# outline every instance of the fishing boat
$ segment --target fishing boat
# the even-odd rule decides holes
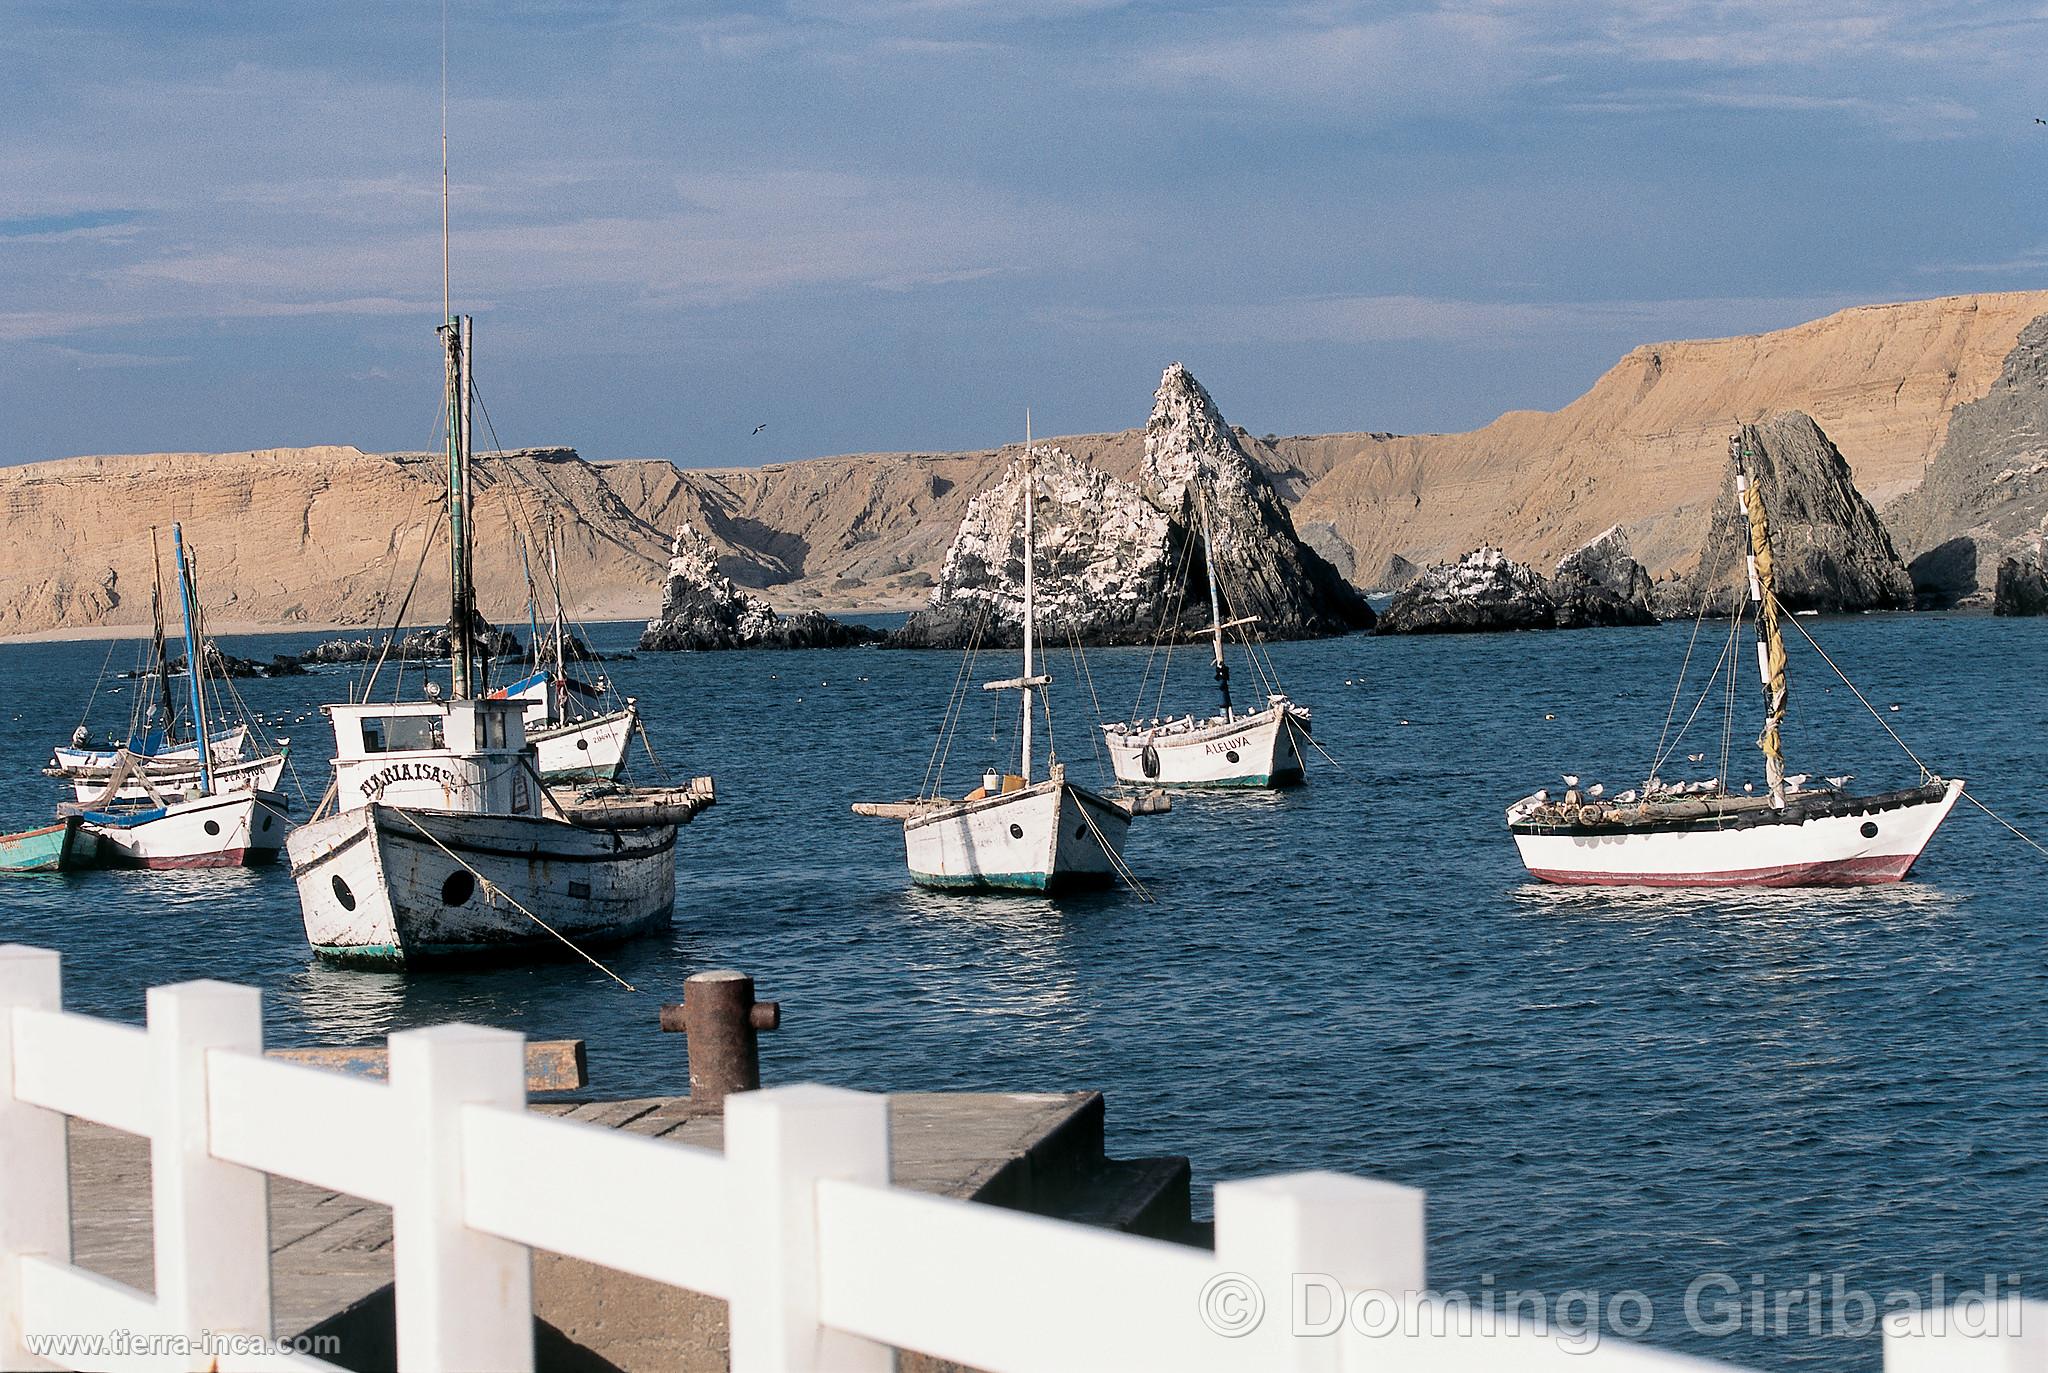
[[[154,763],[196,765],[198,754],[196,739],[172,743],[167,729],[160,726],[140,731],[102,747],[92,746],[90,734],[82,725],[72,744],[55,748],[45,772],[53,776],[75,771],[112,768],[122,751]],[[212,732],[210,741],[213,761],[229,764],[245,757],[250,730],[246,724],[239,724]]]
[[[288,809],[285,797],[246,778],[231,788],[216,781],[212,749],[194,749],[195,770],[177,790],[160,783],[150,769],[154,760],[120,749],[95,793],[59,807],[62,814],[76,818],[97,837],[100,858],[111,865],[150,868],[245,866],[273,861],[284,841]],[[192,562],[188,559],[180,526],[173,524],[173,536],[188,663],[195,665],[188,676],[189,702],[196,738],[213,739],[205,688],[202,619]]]
[[[1924,767],[1918,785],[1874,794],[1850,795],[1843,776],[1816,786],[1806,774],[1786,775],[1781,736],[1788,701],[1788,664],[1775,588],[1770,524],[1762,491],[1750,478],[1747,463],[1760,446],[1753,426],[1744,426],[1730,440],[1738,518],[1746,533],[1747,606],[1754,614],[1765,712],[1757,743],[1765,762],[1765,795],[1733,791],[1726,782],[1668,784],[1653,774],[1645,785],[1608,800],[1598,784],[1580,789],[1578,776],[1567,776],[1561,797],[1540,790],[1508,807],[1507,820],[1525,866],[1538,880],[1575,885],[1714,886],[1841,886],[1897,882],[1905,878],[1964,790],[1963,780],[1939,777]]]
[[[528,701],[490,693],[487,658],[476,644],[471,513],[471,318],[449,314],[440,329],[445,350],[451,607],[450,692],[446,698],[430,683],[425,701],[328,705],[336,745],[332,789],[313,819],[292,833],[288,847],[307,935],[316,955],[344,964],[397,967],[575,951],[668,927],[674,907],[676,830],[716,798],[708,777],[681,788],[596,787],[597,797],[556,789],[537,771],[524,730]]]
[[[99,866],[99,838],[78,815],[65,816],[55,824],[8,835],[0,835],[0,873],[13,874],[67,872]]]
[[[1122,854],[1133,815],[1165,810],[1164,797],[1127,801],[1104,796],[1069,779],[1065,765],[1049,758],[1045,776],[1034,777],[1034,720],[1039,696],[1053,681],[1036,663],[1034,459],[1028,436],[1021,464],[1023,516],[1022,673],[1016,677],[983,683],[984,690],[1022,693],[1020,763],[1016,774],[989,768],[978,787],[955,800],[939,794],[944,777],[935,777],[933,794],[906,801],[854,804],[855,814],[901,820],[910,877],[919,886],[960,890],[1051,892],[1134,880]]]
[[[551,527],[548,539],[548,573],[553,591],[554,615],[552,642],[544,650],[539,639],[533,596],[529,597],[531,637],[536,658],[533,671],[523,679],[491,692],[492,696],[523,701],[526,738],[535,750],[537,771],[544,780],[616,780],[623,770],[626,756],[640,723],[636,700],[626,697],[622,708],[606,709],[610,683],[602,677],[596,685],[571,676],[568,669],[568,634],[561,590],[558,547]]]
[[[1225,631],[1255,625],[1255,616],[1225,620],[1207,503],[1198,479],[1188,486],[1198,516],[1210,610],[1209,636],[1214,681],[1221,698],[1220,711],[1212,716],[1120,721],[1102,726],[1114,773],[1119,782],[1180,787],[1264,788],[1294,785],[1306,780],[1300,741],[1309,737],[1311,713],[1278,690],[1267,694],[1264,705],[1252,712],[1239,712],[1233,705],[1225,646]],[[1248,637],[1243,646],[1257,668],[1265,672]],[[1176,632],[1170,623],[1162,629],[1168,636]]]
[[[205,776],[197,761],[196,752],[188,752],[184,760],[168,760],[162,755],[139,755],[116,749],[105,765],[45,768],[45,774],[70,782],[77,801],[91,801],[106,794],[108,782],[126,757],[134,762],[134,774],[128,777],[109,799],[122,803],[146,799],[149,794],[143,778],[163,792],[182,793],[205,783]],[[289,741],[281,743],[279,752],[263,757],[224,761],[215,756],[211,764],[212,787],[217,790],[278,790],[288,761]]]

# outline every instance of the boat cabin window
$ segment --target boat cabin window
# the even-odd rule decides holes
[[[504,748],[506,744],[506,722],[504,713],[494,711],[489,716],[487,730],[490,748]]]
[[[364,718],[361,723],[363,749],[365,753],[397,752],[440,749],[444,747],[441,716],[406,715],[402,716]]]

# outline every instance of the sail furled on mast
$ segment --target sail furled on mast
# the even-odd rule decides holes
[[[1747,568],[1750,598],[1756,609],[1759,672],[1764,696],[1764,724],[1757,743],[1766,760],[1767,777],[1773,804],[1784,804],[1784,769],[1781,732],[1788,700],[1787,657],[1780,625],[1780,608],[1775,596],[1773,555],[1768,516],[1760,486],[1750,478],[1746,460],[1762,449],[1754,425],[1743,425],[1730,441],[1738,498],[1743,508],[1748,538]]]

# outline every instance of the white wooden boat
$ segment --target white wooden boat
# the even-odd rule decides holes
[[[1300,743],[1310,737],[1311,713],[1278,691],[1268,694],[1264,708],[1244,714],[1233,706],[1224,632],[1255,623],[1251,616],[1225,620],[1207,505],[1198,474],[1187,484],[1201,536],[1211,618],[1209,631],[1213,677],[1221,698],[1220,711],[1209,717],[1120,721],[1102,726],[1113,771],[1119,782],[1142,785],[1227,788],[1272,788],[1300,784],[1307,777]],[[1241,645],[1248,656],[1258,653],[1248,637]],[[1267,672],[1269,666],[1254,658],[1253,667]],[[1163,625],[1162,634],[1174,634],[1173,625]]]
[[[185,763],[166,762],[162,755],[137,760],[136,776],[126,778],[110,797],[107,793],[108,785],[116,767],[47,768],[45,773],[71,782],[75,801],[97,804],[143,802],[151,796],[142,778],[164,793],[181,794],[201,786],[205,780],[194,753]],[[266,757],[228,761],[215,760],[212,770],[212,785],[217,791],[250,790],[278,791],[288,760],[288,747]]]
[[[1033,718],[1037,695],[1052,679],[1036,671],[1034,571],[1035,547],[1033,454],[1028,437],[1022,465],[1024,518],[1022,676],[983,684],[988,690],[1018,690],[1022,695],[1020,767],[1018,774],[986,773],[981,786],[956,801],[937,794],[903,802],[854,804],[856,814],[902,820],[908,870],[914,883],[927,887],[986,892],[1055,892],[1134,879],[1122,856],[1131,820],[1136,813],[1155,813],[1168,807],[1109,798],[1068,780],[1065,765],[1050,762],[1046,778],[1034,782]]]
[[[290,828],[285,797],[271,790],[246,789],[170,799],[158,805],[107,810],[88,809],[78,812],[89,830],[99,836],[102,861],[109,865],[155,869],[252,866],[274,861]]]
[[[150,762],[197,764],[198,754],[196,740],[166,742],[164,731],[157,730],[130,740],[127,744],[104,749],[71,745],[56,747],[47,770],[110,769],[123,751]],[[213,761],[231,763],[244,758],[250,728],[245,724],[210,732]]]
[[[213,747],[202,752],[194,748],[191,772],[175,771],[179,786],[169,786],[160,760],[118,750],[112,766],[90,780],[90,793],[59,809],[81,815],[87,827],[99,837],[102,859],[112,865],[149,868],[245,866],[273,861],[289,827],[286,798],[252,774],[230,787],[217,775]],[[201,610],[192,562],[188,558],[179,525],[172,525],[187,661],[195,665],[187,679],[194,738],[215,740],[206,699]],[[272,783],[285,764],[279,754]],[[158,633],[158,664],[162,662],[162,633]]]
[[[1262,711],[1146,723],[1118,722],[1105,726],[1105,741],[1117,779],[1127,782],[1180,787],[1280,787],[1300,783],[1306,776],[1299,740],[1307,735],[1310,714],[1281,694],[1274,694]]]
[[[713,800],[710,784],[642,793],[608,784],[601,806],[557,795],[536,769],[524,729],[528,700],[488,693],[487,663],[469,627],[477,624],[470,552],[471,320],[458,315],[441,327],[447,353],[451,560],[451,698],[389,704],[353,703],[325,707],[335,733],[333,808],[293,832],[288,848],[309,942],[319,956],[343,963],[390,966],[573,952],[667,927],[675,901],[675,830]]]
[[[629,697],[622,709],[599,713],[585,713],[584,704],[603,700],[601,692],[568,676],[564,665],[558,663],[552,670],[540,670],[491,694],[523,702],[526,737],[536,750],[536,766],[542,777],[548,781],[586,779],[615,780],[621,773],[639,722],[637,702]]]
[[[1766,708],[1758,746],[1764,755],[1766,791],[1761,795],[1734,792],[1718,777],[1712,784],[1668,786],[1653,773],[1647,784],[1607,800],[1599,786],[1580,787],[1575,776],[1560,797],[1541,790],[1508,807],[1507,821],[1525,868],[1539,880],[1576,885],[1706,886],[1832,886],[1889,883],[1904,880],[1964,790],[1964,783],[1925,771],[1917,786],[1867,796],[1844,791],[1845,778],[1818,788],[1784,770],[1781,734],[1788,694],[1787,660],[1774,584],[1770,526],[1761,489],[1750,480],[1747,465],[1755,430],[1747,425],[1731,438],[1736,497],[1747,527],[1748,604],[1756,614],[1759,670]],[[1731,674],[1738,655],[1728,655]]]

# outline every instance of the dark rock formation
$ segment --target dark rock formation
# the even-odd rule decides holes
[[[1658,623],[1652,607],[1653,585],[1645,569],[1630,556],[1624,531],[1617,524],[1559,562],[1550,584],[1559,628],[1643,625]]]
[[[1558,606],[1545,579],[1525,565],[1514,562],[1498,549],[1484,546],[1453,563],[1431,565],[1398,594],[1377,621],[1376,634],[1464,633],[1557,628]]]
[[[1936,604],[1981,603],[1987,591],[1985,576],[2008,559],[2030,555],[2048,521],[2048,314],[2025,326],[1987,395],[1953,409],[1944,442],[1919,487],[1894,501],[1885,511],[1889,524],[1911,562],[1912,580],[1927,601]]]
[[[1803,412],[1787,411],[1746,427],[1751,480],[1759,485],[1770,520],[1777,600],[1789,611],[1845,612],[1912,609],[1914,605],[1913,583],[1885,527],[1855,486],[1847,463],[1817,424]],[[1743,575],[1748,520],[1736,504],[1732,457],[1716,500],[1707,545],[1692,576],[1655,585],[1655,611],[1666,619],[1698,614],[1727,615],[1747,593]]]
[[[1994,614],[2001,616],[2031,617],[2048,614],[2048,575],[2039,556],[2005,558],[2001,563],[1995,580]]]
[[[742,592],[719,568],[716,550],[704,533],[687,524],[676,530],[664,586],[661,616],[649,622],[638,643],[643,651],[719,650],[753,648],[838,648],[880,641],[882,634],[863,625],[841,623],[813,610],[784,617],[763,601]]]
[[[1038,564],[1033,571],[1041,628],[1048,642],[1148,643],[1170,629],[1193,629],[1208,623],[1209,611],[1197,496],[1206,504],[1220,591],[1229,617],[1255,617],[1265,638],[1314,638],[1371,626],[1373,611],[1330,563],[1299,539],[1284,504],[1200,384],[1178,363],[1166,369],[1147,428],[1139,480],[1119,481],[1058,449],[1040,449],[1034,458]],[[1014,644],[1022,635],[1022,476],[1015,461],[1002,481],[971,500],[928,606],[888,640],[898,647],[956,647],[978,635],[986,645]]]
[[[269,662],[245,659],[224,653],[216,644],[208,643],[205,648],[208,675],[215,677],[258,678],[305,675],[305,669],[296,658],[286,655],[276,655]],[[182,655],[168,662],[169,673],[182,676],[186,670],[186,660]],[[147,677],[154,674],[144,671],[122,673],[127,677]]]
[[[298,655],[297,662],[304,666],[338,664],[373,661],[383,654],[389,635],[382,638],[344,638],[325,641]],[[413,630],[401,637],[391,649],[390,657],[395,660],[414,661],[447,660],[451,655],[452,635],[446,626]],[[479,622],[473,636],[480,650],[491,660],[525,656],[525,649],[516,635]]]

